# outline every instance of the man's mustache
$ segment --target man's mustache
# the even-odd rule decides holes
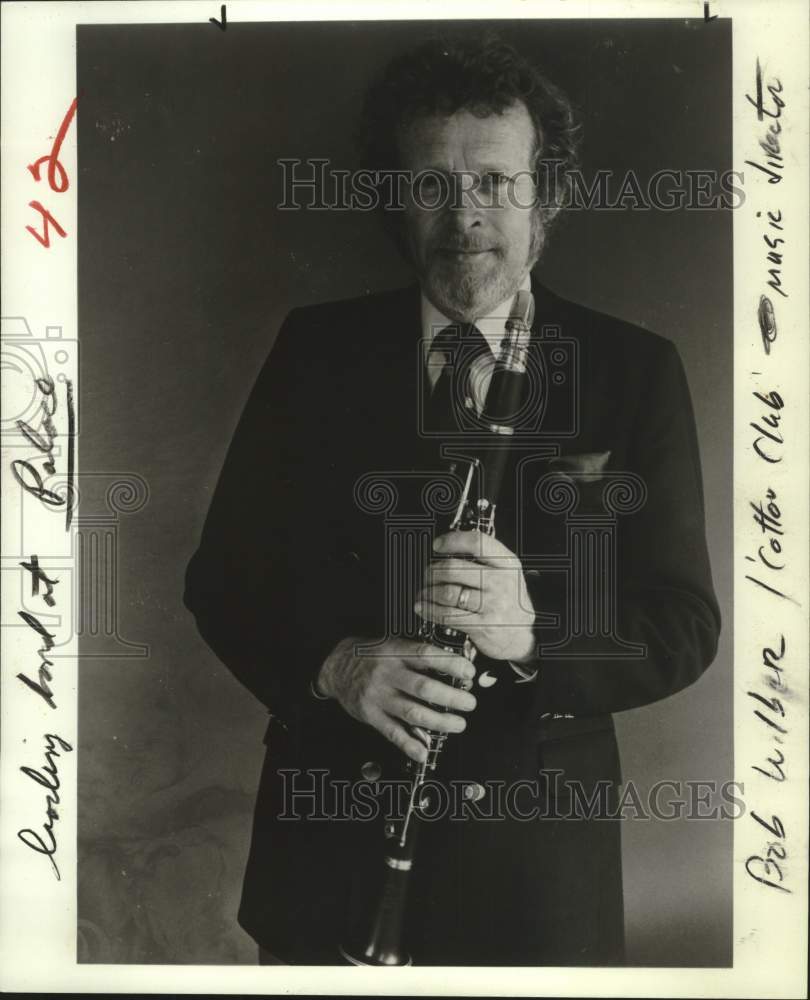
[[[500,247],[496,244],[483,240],[472,240],[468,238],[464,239],[450,237],[436,240],[433,249],[434,253],[478,253],[487,251],[500,252]]]

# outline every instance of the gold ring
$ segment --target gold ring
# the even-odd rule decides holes
[[[462,610],[466,610],[471,592],[470,588],[462,585],[457,602],[457,607]]]

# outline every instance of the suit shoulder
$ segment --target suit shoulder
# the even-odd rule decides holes
[[[299,326],[311,328],[318,328],[335,325],[362,328],[374,319],[399,314],[401,310],[419,299],[416,285],[377,293],[368,293],[358,296],[309,305],[295,307],[288,315],[288,320]]]
[[[613,355],[617,353],[634,358],[637,364],[646,358],[653,363],[661,363],[677,354],[677,348],[671,339],[638,325],[617,317],[568,300],[544,289],[542,295],[547,298],[549,315],[559,317],[561,334],[586,341],[588,348],[596,355],[603,353]]]

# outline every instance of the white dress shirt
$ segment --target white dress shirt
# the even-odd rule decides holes
[[[473,402],[478,413],[482,411],[494,366],[505,332],[505,324],[510,314],[514,298],[514,293],[498,305],[485,316],[475,320],[474,324],[485,338],[492,352],[490,356],[476,359],[470,367],[471,384],[475,387],[475,396]],[[458,326],[458,322],[448,319],[422,292],[421,306],[422,329],[425,361],[431,386],[435,387],[445,363],[445,355],[439,351],[431,352],[431,344],[435,336],[448,326]],[[530,290],[532,284],[528,272],[518,290]]]

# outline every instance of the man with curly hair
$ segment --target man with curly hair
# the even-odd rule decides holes
[[[611,713],[650,703],[693,683],[714,657],[720,625],[705,541],[699,460],[688,388],[675,347],[662,338],[565,301],[541,286],[531,273],[566,197],[566,173],[575,165],[577,132],[568,100],[508,44],[485,40],[432,40],[396,58],[369,90],[363,112],[364,166],[376,176],[385,226],[413,267],[418,284],[404,290],[292,310],[251,395],[225,464],[200,545],[188,571],[186,600],[208,644],[272,713],[239,921],[260,945],[262,962],[339,963],[338,945],[367,904],[367,878],[383,851],[385,810],[378,810],[380,781],[400,775],[402,759],[425,760],[424,729],[451,735],[434,777],[465,790],[466,806],[423,823],[405,923],[407,946],[418,965],[614,965],[624,962],[620,837],[615,811],[620,770]],[[498,510],[497,539],[471,532],[439,532],[433,560],[408,585],[405,560],[358,489],[370,472],[389,475],[388,512],[418,516],[426,476],[446,470],[444,455],[420,418],[435,412],[448,360],[443,332],[454,329],[475,340],[481,361],[463,404],[480,415],[511,305],[520,291],[532,291],[536,308],[533,337],[550,328],[571,345],[572,366],[548,377],[540,444],[526,452],[515,441]],[[615,604],[615,634],[572,657],[563,651],[578,615],[592,612],[570,603],[566,519],[538,506],[534,488],[544,474],[565,472],[579,487],[611,474],[632,473],[643,486],[643,505],[619,527],[617,584],[595,601]],[[471,638],[478,656],[442,655],[401,626],[415,615],[439,623],[448,617]],[[404,205],[392,204],[386,175],[406,175]],[[248,494],[263,505],[261,522],[246,516]],[[529,565],[539,552],[552,557],[545,570]]]

